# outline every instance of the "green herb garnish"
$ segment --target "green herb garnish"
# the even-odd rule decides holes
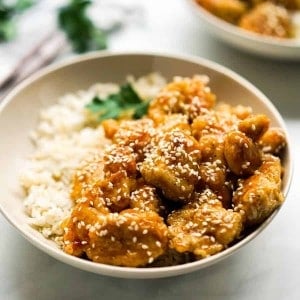
[[[73,47],[74,51],[81,53],[86,52],[92,50],[101,50],[107,48],[106,37],[105,33],[101,29],[96,27],[92,21],[88,16],[86,11],[89,5],[91,5],[92,1],[86,0],[71,0],[66,6],[62,7],[59,11],[58,18],[59,24],[61,28],[66,34]]]
[[[9,4],[6,3],[7,1],[0,0],[0,41],[6,41],[10,40],[15,37],[16,33],[16,24],[15,20],[16,16],[20,14],[27,9],[34,5],[36,1],[32,0],[17,0],[14,2],[9,2]]]
[[[109,95],[106,99],[101,99],[98,97],[94,97],[90,103],[86,105],[86,108],[98,118],[96,119],[100,122],[107,119],[117,119],[125,115],[129,115],[136,119],[143,117],[147,112],[149,104],[149,101],[142,100],[135,91],[130,83],[126,83],[123,85],[121,85],[119,93]]]

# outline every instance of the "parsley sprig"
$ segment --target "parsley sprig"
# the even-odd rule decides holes
[[[117,93],[109,95],[106,99],[100,99],[98,96],[94,97],[90,103],[85,106],[92,114],[96,115],[97,120],[100,122],[107,119],[117,119],[125,115],[127,116],[130,115],[133,119],[138,119],[142,117],[147,113],[149,102],[141,99],[135,91],[130,83],[126,83],[120,86],[120,91]]]

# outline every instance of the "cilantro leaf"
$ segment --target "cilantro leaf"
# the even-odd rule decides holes
[[[142,117],[147,113],[149,102],[141,99],[135,91],[130,83],[126,83],[120,86],[120,90],[118,93],[110,95],[104,99],[100,99],[99,97],[94,97],[90,103],[85,106],[92,114],[96,116],[97,120],[101,122],[106,119],[111,119],[109,118],[117,119],[126,113],[126,115],[130,114],[134,119],[138,119]]]
[[[61,28],[67,36],[75,52],[81,53],[86,52],[92,50],[101,50],[107,48],[106,35],[101,29],[96,27],[93,22],[89,18],[86,12],[87,8],[93,3],[89,0],[71,0],[68,4],[60,9],[58,15],[58,21]]]

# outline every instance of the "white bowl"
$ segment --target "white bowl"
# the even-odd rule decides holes
[[[86,54],[43,70],[23,82],[10,93],[0,105],[0,137],[1,141],[0,154],[0,209],[9,222],[27,239],[38,248],[61,261],[81,269],[96,273],[117,277],[132,278],[157,278],[183,274],[203,268],[215,263],[231,255],[259,234],[271,221],[277,213],[278,209],[257,229],[241,241],[222,252],[210,257],[198,261],[176,266],[156,268],[131,268],[106,265],[92,262],[66,254],[56,246],[54,242],[46,239],[28,224],[28,220],[23,207],[23,196],[19,181],[19,172],[22,167],[22,162],[34,150],[27,135],[36,125],[40,109],[52,104],[61,96],[67,93],[87,88],[96,82],[122,82],[128,74],[140,76],[157,70],[169,80],[175,75],[190,76],[194,74],[206,74],[211,78],[210,85],[213,91],[222,99],[233,105],[238,104],[251,105],[255,112],[264,113],[270,117],[272,125],[281,127],[288,137],[283,119],[270,101],[250,83],[235,73],[219,65],[200,58],[170,55],[129,53],[117,54],[101,53]],[[283,163],[285,170],[283,181],[283,194],[287,196],[292,174],[290,150],[288,146]]]
[[[193,0],[186,0],[187,4],[194,15],[201,21],[201,25],[205,25],[208,30],[218,38],[230,45],[253,54],[275,59],[296,60],[300,60],[300,37],[291,39],[287,39],[281,40],[270,37],[262,36],[247,31],[229,23],[215,16],[202,7]]]

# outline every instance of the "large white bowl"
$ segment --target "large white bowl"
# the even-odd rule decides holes
[[[292,39],[286,39],[282,40],[264,36],[249,32],[225,21],[215,16],[197,4],[195,0],[186,0],[189,7],[192,12],[199,21],[200,24],[205,26],[211,33],[221,40],[234,47],[250,53],[270,58],[289,60],[300,60],[300,37]]]
[[[9,222],[27,239],[38,248],[61,261],[81,269],[96,273],[118,277],[131,278],[154,278],[171,276],[191,272],[211,265],[231,255],[259,234],[271,221],[276,216],[277,210],[257,229],[241,241],[222,252],[213,256],[199,261],[177,266],[157,268],[131,268],[106,265],[92,262],[68,255],[58,248],[53,242],[46,239],[28,224],[28,218],[24,211],[22,200],[23,196],[18,177],[24,159],[34,150],[28,138],[29,132],[36,126],[39,110],[54,103],[58,98],[66,93],[88,88],[95,82],[122,82],[128,73],[138,76],[154,71],[158,71],[170,80],[174,75],[191,76],[195,74],[206,74],[211,78],[210,86],[220,99],[232,104],[238,104],[251,105],[255,112],[263,113],[269,116],[273,126],[281,127],[288,136],[282,117],[268,99],[250,83],[235,73],[219,65],[200,58],[182,56],[132,53],[115,54],[103,53],[92,53],[49,67],[26,80],[11,92],[0,105],[0,138],[1,142],[0,153],[0,209]],[[290,149],[288,146],[283,163],[285,168],[283,182],[283,192],[286,196],[292,177]]]

